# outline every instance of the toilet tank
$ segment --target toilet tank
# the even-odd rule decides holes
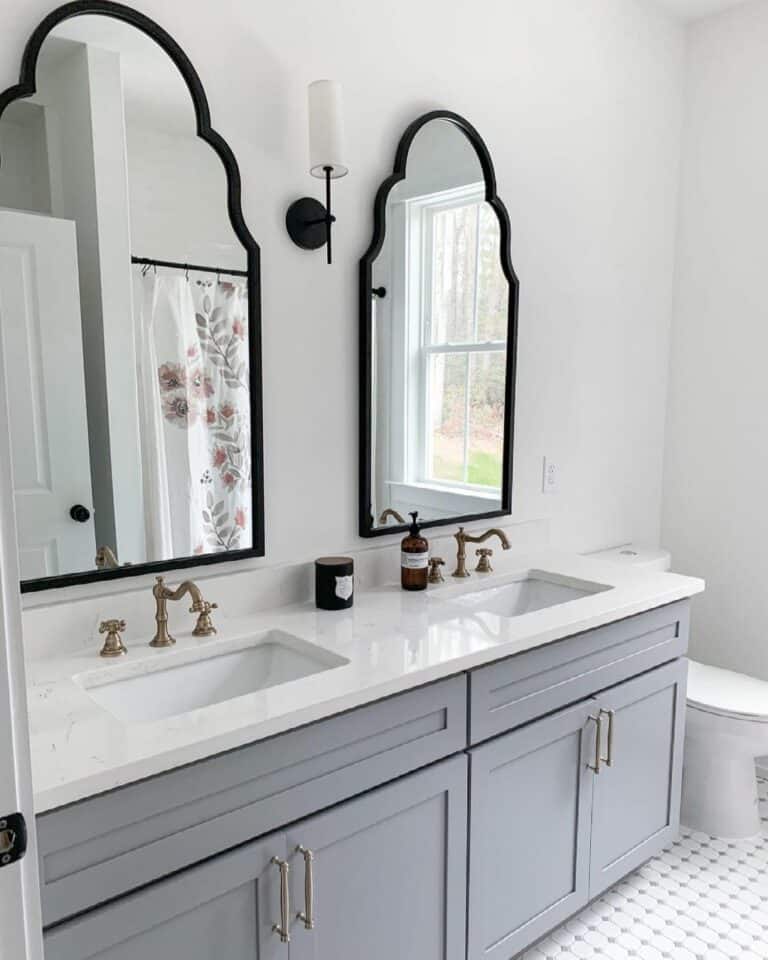
[[[585,555],[606,562],[615,562],[623,564],[630,564],[635,568],[657,571],[669,571],[671,564],[671,557],[670,552],[662,548],[649,548],[630,543],[587,554]]]

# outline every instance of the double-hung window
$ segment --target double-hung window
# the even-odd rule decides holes
[[[501,269],[499,222],[494,210],[485,201],[484,184],[474,184],[406,201],[406,281],[405,286],[406,348],[409,358],[406,391],[406,470],[410,482],[446,488],[466,495],[499,493],[502,485],[505,390],[509,287]]]

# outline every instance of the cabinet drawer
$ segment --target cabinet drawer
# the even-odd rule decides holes
[[[46,814],[37,819],[44,926],[51,924],[301,818],[465,748],[466,744],[466,676],[462,675],[405,693]]]
[[[545,646],[475,670],[470,675],[470,742],[478,743],[593,694],[607,687],[685,654],[688,644],[689,606],[687,601],[682,601],[551,643]]]

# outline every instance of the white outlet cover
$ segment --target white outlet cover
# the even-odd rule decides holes
[[[558,492],[559,482],[559,468],[556,462],[549,458],[544,456],[543,461],[542,490],[546,494],[552,494]]]

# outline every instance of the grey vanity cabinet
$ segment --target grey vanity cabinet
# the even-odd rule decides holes
[[[595,746],[589,718],[594,711],[594,701],[587,701],[514,731],[471,751],[471,810],[469,880],[469,960],[507,960],[588,903],[590,819],[593,775],[588,766]]]
[[[281,833],[259,840],[94,910],[45,933],[45,960],[155,960],[210,960],[216,956],[232,960],[278,960],[282,957],[280,939],[272,932],[272,925],[280,919],[279,869],[272,861],[273,856],[283,860],[287,853],[285,834]]]
[[[288,849],[292,852],[292,912],[313,913],[314,929],[306,929],[303,921],[295,920],[291,933],[290,960],[430,960],[465,960],[467,813],[467,758],[464,754],[302,822],[288,830]],[[296,852],[298,847],[312,851],[313,904],[306,901],[304,857]]]
[[[465,940],[467,812],[467,757],[462,754],[295,824],[290,829],[243,846],[46,931],[46,960],[212,960],[358,960],[363,953],[367,960],[464,960]],[[312,851],[312,894],[305,889],[305,860],[298,847]],[[281,869],[272,858],[286,862],[287,898],[281,898]],[[291,942],[283,942],[272,927],[286,924]],[[314,918],[314,929],[306,929],[299,912]]]
[[[38,820],[47,960],[211,960],[510,960],[673,840],[678,827],[684,724],[688,605],[676,603],[422,687],[47,814]],[[272,928],[285,923],[289,942]]]
[[[595,897],[674,840],[679,826],[687,668],[687,660],[681,659],[606,691],[597,698],[603,721],[604,744],[603,755],[610,756],[611,766],[603,765],[594,780],[590,877],[590,896]]]
[[[471,751],[471,798],[468,960],[509,960],[672,841],[678,828],[687,663],[681,659],[618,685],[580,703],[500,737]]]

